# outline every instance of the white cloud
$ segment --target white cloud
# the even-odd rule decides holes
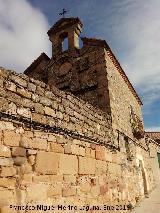
[[[19,72],[23,72],[26,67],[37,57],[39,56],[41,52],[45,51],[49,52],[49,41],[47,35],[47,31],[49,27],[47,21],[45,17],[41,12],[41,11],[35,8],[28,3],[27,0],[0,0],[0,66],[3,66],[7,68],[14,69]]]
[[[124,42],[128,42],[128,49],[125,54],[122,62],[121,63],[129,77],[133,83],[141,92],[143,96],[144,103],[151,104],[156,100],[160,98],[160,94],[156,93],[160,90],[160,43],[160,15],[159,11],[160,5],[160,0],[142,0],[144,1],[134,0],[132,4],[128,4],[124,10],[128,11],[125,16],[121,15],[121,22],[118,28],[119,32],[123,38],[123,43],[125,46]],[[123,1],[131,3],[130,0],[125,0]]]

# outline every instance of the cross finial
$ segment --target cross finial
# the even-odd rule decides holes
[[[68,11],[67,10],[63,8],[63,10],[60,14],[59,12],[59,15],[64,17],[62,18],[65,18],[65,15]]]

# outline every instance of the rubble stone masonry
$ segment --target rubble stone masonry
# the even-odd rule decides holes
[[[71,211],[67,210],[51,210],[46,212],[87,212],[79,208],[90,205],[88,212],[104,212],[104,205],[109,205],[115,208],[121,205],[127,209],[133,206],[155,187],[155,179],[153,173],[152,166],[157,161],[153,157],[156,152],[156,145],[152,147],[153,155],[151,160],[148,150],[144,147],[135,144],[130,148],[135,154],[129,158],[125,144],[124,137],[120,134],[118,139],[119,145],[115,141],[111,125],[111,117],[107,114],[69,93],[61,91],[55,88],[51,90],[47,85],[37,80],[30,78],[23,74],[19,74],[0,68],[0,174],[0,213],[18,212],[10,207],[10,205],[35,205],[40,204],[57,206],[61,205],[65,206],[72,205],[79,207]],[[100,206],[101,210],[91,210],[92,205]],[[116,212],[127,212],[127,210],[120,210]],[[46,211],[27,211],[30,212],[44,212]]]

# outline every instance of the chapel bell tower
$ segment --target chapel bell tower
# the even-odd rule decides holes
[[[82,30],[82,24],[79,18],[62,18],[52,26],[48,32],[49,38],[52,43],[52,56],[54,55],[61,54],[63,51],[63,43],[64,39],[67,39],[68,41],[68,50],[70,53],[74,53],[77,48],[78,50],[79,46],[79,37]]]

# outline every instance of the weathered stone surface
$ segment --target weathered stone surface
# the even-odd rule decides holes
[[[23,157],[26,156],[26,149],[25,149],[21,147],[13,147],[12,150],[12,156],[19,156]]]
[[[29,98],[31,98],[31,94],[33,94],[27,91],[25,90],[27,89],[21,88],[17,88],[17,93],[24,97]]]
[[[68,143],[64,145],[64,153],[69,154],[73,153],[72,152],[72,146],[71,142],[68,142]]]
[[[11,75],[10,79],[11,77],[11,81],[12,80],[16,83],[22,86],[23,87],[27,87],[27,81],[23,80],[21,77],[13,75]]]
[[[0,208],[1,211],[0,212],[3,213],[17,213],[17,210],[14,209],[14,204],[12,209],[11,207],[10,209],[10,206],[4,206]]]
[[[96,163],[96,174],[103,175],[103,174],[107,174],[108,166],[108,165],[106,161],[97,160]]]
[[[63,175],[38,175],[40,176],[35,176],[33,177],[33,181],[37,183],[42,182],[57,183],[62,183],[63,181]]]
[[[95,159],[83,157],[78,157],[79,163],[79,168],[78,173],[81,174],[95,174],[96,168],[96,163]]]
[[[14,176],[16,173],[16,168],[12,167],[2,167],[1,170],[0,175],[1,177],[5,177]]]
[[[71,155],[61,154],[60,157],[59,172],[62,174],[77,174],[78,172],[78,160],[76,156]]]
[[[30,185],[27,189],[26,200],[26,202],[39,201],[43,201],[47,198],[47,194],[48,186],[43,184],[34,184]]]
[[[45,106],[51,106],[52,105],[52,101],[50,99],[43,97],[41,97],[40,102],[41,103]]]
[[[11,157],[11,151],[7,146],[1,145],[0,146],[0,157]]]
[[[10,146],[17,146],[18,147],[19,146],[20,138],[20,134],[18,134],[13,131],[5,131],[4,134],[4,144]]]
[[[5,88],[8,90],[13,91],[11,92],[16,92],[16,86],[13,82],[7,81],[5,83]]]
[[[32,113],[32,120],[39,123],[46,124],[47,122],[46,116],[45,118],[43,115],[36,113]]]
[[[0,109],[1,111],[5,111],[9,106],[9,104],[7,100],[5,98],[1,97],[0,98]]]
[[[31,155],[28,157],[28,161],[30,165],[34,165],[35,163],[35,155]]]
[[[14,163],[16,166],[20,166],[24,164],[27,160],[25,157],[20,157],[18,156],[13,158]]]
[[[0,161],[0,165],[3,166],[12,166],[14,162],[12,158],[2,158],[1,156]]]
[[[0,187],[2,187],[10,189],[14,189],[16,185],[16,179],[14,178],[10,179],[12,178],[7,178],[4,177],[0,178]]]
[[[27,148],[32,149],[32,148],[35,149],[46,150],[47,148],[47,141],[44,139],[36,138],[32,138],[22,137],[22,139],[20,145],[23,147],[29,149]]]
[[[23,186],[25,190],[25,187],[30,186],[32,183],[32,179],[33,175],[31,173],[27,173],[26,171],[26,174],[22,172],[23,176],[21,177],[20,184],[20,185],[23,190]],[[26,193],[25,194],[26,196]]]
[[[76,188],[74,187],[69,187],[64,189],[63,188],[62,194],[64,197],[73,196],[77,195],[76,194]]]
[[[8,107],[6,108],[8,108],[6,112],[8,113],[6,114],[13,114],[11,115],[17,114],[17,108],[16,103],[15,105],[12,101],[11,103],[9,103]]]
[[[62,184],[56,184],[53,186],[49,187],[48,191],[47,192],[48,197],[56,196],[61,195],[62,195]]]
[[[120,176],[121,172],[121,165],[110,163],[108,163],[108,173],[115,174],[119,174]]]
[[[63,178],[64,176],[64,181],[70,183],[76,183],[77,177],[76,175],[64,175]]]
[[[28,90],[34,92],[36,91],[36,85],[35,85],[32,83],[28,82]]]
[[[59,154],[58,154],[51,152],[47,152],[39,151],[37,154],[36,160],[35,171],[40,174],[57,174],[58,172],[59,158],[60,158]]]
[[[12,125],[14,124],[10,122],[0,121],[0,129],[3,130],[13,130],[16,128]]]
[[[60,153],[64,153],[64,149],[62,145],[60,144],[54,143],[50,143],[50,150],[54,152]]]
[[[52,109],[48,107],[45,107],[44,110],[45,114],[53,117],[56,117],[56,113],[55,110]]]
[[[14,200],[13,191],[5,189],[0,189],[0,206],[7,206],[14,203]]]
[[[22,116],[29,118],[31,117],[31,112],[29,108],[17,108],[17,113]]]
[[[112,162],[112,153],[110,151],[106,150],[105,153],[105,160],[109,162]]]
[[[20,173],[23,174],[29,174],[33,172],[32,170],[32,166],[22,157],[20,157],[22,158],[17,160],[19,164],[20,161]]]
[[[105,147],[97,145],[96,146],[96,150],[95,148],[96,154],[96,159],[99,160],[105,160]]]
[[[37,154],[37,150],[29,149],[27,149],[27,154],[30,155],[36,155]]]

